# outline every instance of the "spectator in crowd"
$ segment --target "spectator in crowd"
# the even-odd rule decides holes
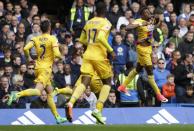
[[[35,86],[34,79],[35,81],[35,76],[34,72],[35,66],[33,63],[29,63],[27,66],[27,71],[25,73],[23,79],[24,77],[24,86],[26,89],[31,88]]]
[[[147,5],[149,11],[153,14],[154,14],[155,8],[155,6],[151,3]]]
[[[175,12],[171,12],[170,15],[170,20],[171,21],[167,22],[168,30],[169,28],[169,33],[168,38],[172,36],[173,32],[173,29],[177,27],[177,16]]]
[[[26,63],[26,58],[24,52],[24,41],[22,40],[20,41],[18,41],[15,45],[15,54],[18,54],[19,58],[20,57],[22,65],[24,63]]]
[[[30,6],[29,5],[28,0],[21,0],[19,1],[22,9],[21,13],[23,18],[27,18],[30,10],[29,9]]]
[[[0,59],[0,64],[2,67],[7,64],[12,64],[12,58],[11,57],[12,53],[10,47],[5,47],[3,51],[4,57],[5,58]]]
[[[72,73],[73,74],[74,74],[79,77],[80,73],[80,69],[81,65],[80,64],[81,59],[80,55],[74,54],[76,55],[73,55],[71,60],[70,65]]]
[[[6,105],[6,101],[8,100],[8,95],[11,91],[12,87],[9,85],[9,81],[7,77],[5,76],[1,76],[0,79],[0,108],[8,108],[7,103]]]
[[[24,76],[25,72],[26,74],[27,68],[26,64],[22,64],[20,65],[19,74],[23,76]]]
[[[70,22],[68,27],[70,27],[70,31],[71,31],[73,35],[74,33],[74,37],[77,38],[79,37],[84,26],[87,21],[88,21],[90,13],[89,10],[89,8],[84,5],[84,1],[82,0],[76,0],[76,2],[75,7],[72,7],[70,13],[70,18],[69,22]]]
[[[140,4],[136,2],[133,2],[131,5],[131,7],[133,15],[132,15],[134,19],[140,18],[140,13],[139,12],[140,8]]]
[[[164,49],[164,54],[167,61],[171,60],[169,59],[172,58],[172,54],[175,49],[176,48],[174,43],[170,42],[169,41],[166,45],[166,47]]]
[[[179,37],[181,38],[187,34],[188,30],[187,23],[186,19],[181,17],[180,19],[179,17],[178,24],[179,29],[180,27]]]
[[[26,36],[25,29],[25,25],[23,23],[19,23],[17,29],[18,30],[16,34],[16,41],[17,41],[21,39],[24,41],[26,41]]]
[[[163,94],[169,101],[171,103],[175,102],[175,86],[174,79],[174,75],[170,74],[167,76],[167,81],[162,87],[162,92]]]
[[[117,22],[119,18],[122,14],[119,8],[119,7],[118,3],[114,2],[111,4],[111,11],[107,13],[107,16],[106,16],[108,20],[112,23],[112,26],[116,27],[117,23]]]
[[[192,103],[193,105],[194,101],[194,87],[190,84],[189,83],[186,87],[186,92],[182,99],[182,102],[185,103]]]
[[[153,72],[156,83],[160,90],[162,90],[163,83],[164,85],[167,81],[167,76],[171,73],[169,71],[165,69],[165,60],[161,58],[159,59],[158,60],[158,66],[155,70],[154,68]]]
[[[96,107],[97,98],[95,94],[92,92],[91,91],[90,87],[89,87],[85,90],[84,97],[88,102],[89,102],[90,106],[91,109],[95,109]]]
[[[183,3],[182,6],[182,11],[180,15],[179,14],[179,18],[186,18],[184,19],[189,20],[191,9],[191,7],[189,3]]]
[[[22,9],[20,4],[18,3],[17,5],[17,2],[14,6],[14,13],[16,17],[18,22],[21,22],[22,18],[22,14],[21,13]]]
[[[173,4],[171,3],[167,3],[166,6],[166,10],[164,12],[164,18],[165,22],[170,22],[170,15],[174,10]]]
[[[125,14],[129,8],[128,0],[121,0],[121,6],[120,4],[122,14]]]
[[[116,97],[116,95],[115,90],[110,90],[110,92],[108,96],[108,98],[104,105],[104,107],[108,108],[112,108],[119,107],[119,105],[116,100],[117,100]]]
[[[113,61],[113,67],[115,75],[116,76],[120,74],[123,69],[124,71],[124,68],[126,64],[128,61],[128,47],[122,42],[122,38],[120,33],[117,33],[115,36],[115,44],[113,45],[113,49],[116,54],[116,58]]]
[[[152,58],[151,56],[152,59],[153,69],[156,69],[158,66],[158,58],[157,54],[153,53],[152,54]]]
[[[159,10],[161,10],[163,13],[165,10],[165,9],[167,2],[166,0],[160,0],[158,1],[159,3],[156,9]]]
[[[135,41],[134,34],[132,33],[127,33],[125,42],[128,47],[129,51],[128,49],[128,57],[129,57],[128,59],[131,63],[132,61],[134,65],[136,65],[137,59],[137,55]]]
[[[21,91],[25,89],[24,84],[23,76],[19,74],[15,74],[13,77],[12,82],[13,83],[13,87],[12,91],[17,91],[17,92]],[[17,108],[26,108],[26,104],[29,100],[28,97],[24,97],[20,99],[15,102],[11,107],[14,108],[12,107]]]
[[[30,107],[31,108],[49,108],[47,102],[47,94],[45,90],[44,89],[41,93],[41,96],[37,97],[36,99],[31,102]]]
[[[174,70],[178,64],[179,61],[180,63],[181,55],[180,51],[176,50],[172,52],[172,57],[169,61],[166,66],[166,69],[170,71],[172,74],[174,71]]]
[[[194,70],[192,66],[192,54],[185,54],[182,59],[184,60],[180,63],[178,65],[174,70],[175,79],[176,89],[175,87],[176,91],[176,94],[177,102],[183,102],[182,99],[182,98],[186,93],[186,86],[191,83],[191,78],[192,80]]]
[[[182,43],[183,40],[182,37],[179,37],[180,29],[177,27],[176,26],[173,30],[172,36],[169,38],[169,42],[171,42],[175,43],[175,44],[176,50],[181,42]]]
[[[11,2],[7,2],[6,5],[6,10],[12,12],[13,14],[13,9],[14,7],[12,3]]]
[[[19,23],[18,19],[16,15],[13,15],[12,18],[10,28],[10,30],[14,32],[15,34],[17,31],[17,27]]]
[[[68,50],[69,52],[68,46],[65,44],[61,44],[59,47],[62,57],[62,60],[64,64],[69,64],[71,61],[71,57],[72,56],[68,55]]]
[[[120,26],[123,24],[127,26],[129,23],[130,21],[131,23],[132,11],[129,9],[128,8],[125,12],[125,16],[120,16],[118,20],[117,25],[116,24],[117,31],[120,31]]]
[[[13,69],[13,73],[15,74],[19,74],[19,72],[21,64],[21,57],[20,59],[19,55],[15,55],[13,58],[13,67],[12,65]]]
[[[11,85],[12,87],[12,82],[13,72],[13,68],[11,64],[7,64],[5,65],[4,66],[4,74],[8,79],[10,87]]]
[[[190,53],[191,55],[194,49],[194,34],[192,32],[188,32],[185,37],[184,41],[179,44],[178,49],[181,53],[182,56],[185,56],[183,55]]]
[[[158,59],[160,59],[161,58],[165,60],[165,58],[163,52],[159,50],[159,46],[160,46],[158,42],[154,41],[152,47],[152,53],[157,55]]]
[[[12,48],[10,49],[14,49],[15,43],[16,43],[15,38],[16,37],[14,32],[13,31],[9,31],[8,33],[7,31],[6,38],[7,38],[5,42],[6,42],[6,46],[8,46]]]
[[[82,94],[78,100],[76,102],[74,106],[76,108],[90,108],[90,103],[84,98],[84,94]]]

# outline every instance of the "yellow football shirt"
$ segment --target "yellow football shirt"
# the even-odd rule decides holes
[[[53,64],[55,56],[56,57],[61,58],[61,56],[58,45],[58,41],[57,41],[56,37],[48,34],[42,34],[42,35],[32,38],[32,40],[24,47],[24,51],[28,58],[29,54],[29,50],[34,46],[36,50],[37,54],[36,65],[36,69],[45,68],[51,68]]]
[[[111,24],[106,18],[96,17],[95,17],[88,21],[84,27],[84,28],[80,37],[80,42],[86,45],[87,47],[87,48],[83,56],[84,59],[93,60],[103,60],[107,59],[107,52],[112,52],[113,50],[111,46],[110,46],[108,42],[108,38],[110,31],[112,25]]]
[[[146,26],[140,26],[135,29],[137,29],[138,41],[139,42],[141,42],[145,40],[146,38],[149,42],[150,41],[153,39],[153,35],[152,34],[154,29],[154,25],[150,25]],[[140,18],[141,19],[137,19],[132,23],[135,24],[142,24],[143,22],[147,22],[146,21]]]

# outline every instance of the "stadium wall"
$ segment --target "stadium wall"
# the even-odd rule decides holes
[[[152,107],[149,107],[145,108],[108,108],[103,110],[104,119],[106,119],[106,123],[111,125],[112,124],[194,124],[194,108],[190,107],[156,107],[150,108]],[[0,112],[0,125],[56,125],[55,120],[51,113],[49,109],[33,109],[29,110],[25,109],[1,109]],[[89,109],[74,109],[74,119],[73,124],[95,124],[95,119],[91,116],[91,112],[93,112]],[[59,113],[63,116],[65,115],[65,111],[62,109],[58,109]],[[72,124],[70,123],[64,123],[67,124]]]

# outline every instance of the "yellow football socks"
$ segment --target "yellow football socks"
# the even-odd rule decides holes
[[[124,85],[126,87],[134,78],[137,74],[137,73],[136,69],[134,69],[131,71],[130,72],[122,85]]]
[[[74,104],[77,100],[84,92],[86,89],[85,85],[81,83],[79,84],[78,85],[75,89],[72,96],[71,97],[70,102],[73,106]]]
[[[66,88],[57,89],[58,94],[62,94],[66,95],[66,94],[70,95],[74,92],[73,91],[70,87],[64,87]]]
[[[40,96],[41,94],[40,90],[36,89],[28,89],[24,90],[20,92],[19,91],[16,95],[18,99],[19,98],[25,96]]]
[[[109,85],[103,85],[103,86],[100,92],[98,101],[97,101],[96,105],[96,109],[99,109],[97,110],[102,111],[104,103],[107,99],[111,88]]]
[[[59,116],[58,112],[57,111],[56,106],[54,102],[54,100],[52,94],[48,94],[47,97],[47,101],[48,105],[50,108],[52,113],[55,117]]]
[[[154,79],[154,76],[152,75],[148,75],[148,81],[151,86],[156,94],[160,93],[160,91]]]

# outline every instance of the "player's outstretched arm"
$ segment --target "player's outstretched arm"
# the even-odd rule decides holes
[[[30,56],[30,50],[34,45],[34,41],[30,40],[32,41],[30,41],[25,45],[24,50],[25,55],[27,59],[27,61],[31,61],[32,59]]]

